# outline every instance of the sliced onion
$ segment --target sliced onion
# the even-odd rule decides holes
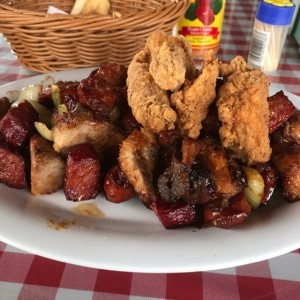
[[[247,180],[247,186],[244,190],[245,195],[248,202],[253,209],[257,209],[260,205],[263,197],[265,185],[264,180],[262,176],[256,169],[248,167],[243,167]]]
[[[36,122],[34,123],[35,127],[41,136],[50,141],[52,141],[54,140],[53,135],[53,131],[47,127],[44,123],[40,122]]]

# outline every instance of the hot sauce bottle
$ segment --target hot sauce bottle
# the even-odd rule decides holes
[[[206,51],[212,49],[217,52],[220,44],[223,21],[226,0],[190,0],[190,5],[185,14],[179,21],[176,27],[176,33],[185,36],[192,45],[193,56],[200,59]]]

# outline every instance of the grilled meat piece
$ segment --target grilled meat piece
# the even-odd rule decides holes
[[[159,177],[157,187],[160,197],[166,202],[171,203],[175,203],[185,198],[187,194],[190,189],[190,182],[189,171],[188,167],[181,162],[177,159],[173,157],[170,164]]]
[[[193,170],[192,174],[200,179],[200,187],[206,186],[209,190],[210,199],[199,199],[200,203],[215,199],[217,197],[225,200],[230,198],[240,192],[245,185],[245,178],[241,169],[234,160],[230,159],[223,148],[212,138],[206,138],[199,140],[193,140],[188,138],[183,140],[182,147],[182,162]],[[186,201],[190,201],[188,197]],[[199,192],[199,197],[202,195]]]
[[[160,133],[157,137],[160,145],[160,150],[158,168],[158,172],[161,173],[167,168],[169,167],[174,157],[180,159],[181,155],[181,147],[182,137],[180,134],[179,130],[173,130],[171,131],[164,131]]]
[[[141,129],[141,131],[135,130],[121,143],[118,160],[129,181],[133,186],[139,197],[145,205],[146,207],[151,208],[151,207],[157,198],[156,190],[154,184],[154,174],[159,152],[159,146],[156,140],[155,135],[145,129]]]
[[[296,108],[293,104],[284,93],[283,91],[278,91],[275,95],[268,97],[268,101],[270,114],[269,119],[269,133],[271,133],[275,131],[279,126],[289,119],[290,116],[295,112]]]
[[[207,138],[200,140],[194,140],[189,138],[185,138],[182,143],[182,161],[179,161],[174,155],[169,166],[163,171],[158,180],[158,190],[160,195],[165,202],[174,203],[183,200],[190,204],[200,204],[216,200],[221,199],[225,202],[232,197],[241,191],[246,184],[244,173],[237,163],[233,160],[228,158],[223,148],[212,138]]]
[[[114,87],[121,87],[126,85],[127,72],[127,68],[124,66],[119,64],[113,63],[103,63],[95,70],[91,73],[89,77],[95,82],[99,81],[102,84],[104,81],[106,85]]]
[[[113,109],[116,105],[118,98],[117,94],[112,87],[108,86],[102,86],[96,87],[92,86],[84,80],[80,84],[78,90],[80,97],[80,104],[87,107],[93,111],[100,119],[108,120],[109,115]]]
[[[0,143],[0,182],[3,183],[12,188],[23,189],[27,187],[26,172],[25,161],[23,156],[18,153],[14,150],[8,149],[10,148],[4,144],[6,143],[2,140]]]
[[[283,197],[287,199],[290,202],[294,202],[300,200],[300,144],[292,143],[276,143],[272,145],[272,152],[271,161],[277,170],[279,175],[279,179],[281,180],[283,189]]]
[[[43,87],[40,92],[38,102],[42,105],[49,109],[51,112],[54,108],[54,103],[52,98],[52,94],[51,87],[49,86],[45,87]]]
[[[121,65],[108,63],[109,64],[104,64],[97,69],[91,73],[89,77],[81,81],[78,87],[78,93],[80,98],[80,102],[83,106],[87,107],[93,111],[98,117],[102,119],[109,120],[109,116],[110,114],[116,106],[117,102],[121,102],[123,95],[123,88],[126,87],[127,68]]]
[[[89,142],[93,145],[101,161],[107,160],[106,161],[117,159],[119,145],[125,137],[119,128],[108,122],[97,119],[90,110],[78,109],[76,111],[67,113],[54,112],[53,117],[53,125],[54,149],[59,152],[66,152],[68,148],[74,145]]]
[[[79,83],[80,82],[72,81],[68,82],[68,81],[59,81],[55,84],[58,86],[61,104],[65,104],[69,112],[75,110],[78,104],[79,100],[79,96],[77,90]]]
[[[33,135],[30,140],[30,155],[31,167],[30,171],[31,183],[31,194],[36,195],[50,194],[58,190],[63,187],[64,182],[65,168],[65,162],[60,156],[53,148],[53,146],[51,142],[38,135]]]
[[[261,205],[265,205],[270,199],[277,185],[277,181],[278,177],[277,173],[274,167],[269,163],[265,163],[263,164],[259,164],[255,166],[255,169],[262,175],[264,182],[265,186],[263,196],[261,201]]]
[[[128,200],[132,198],[136,195],[136,193],[132,185],[128,180],[125,174],[121,168],[119,164],[114,164],[108,171],[105,176],[103,188],[107,200],[114,203],[120,203]]]
[[[140,130],[141,126],[136,120],[133,115],[130,107],[125,108],[124,105],[123,105],[120,115],[117,122],[119,127],[124,131],[127,136],[135,130]]]
[[[155,203],[154,209],[153,209],[158,218],[166,229],[178,228],[179,227],[190,226],[195,224],[197,219],[197,211],[195,206],[187,203],[183,201],[175,203],[166,203],[158,199]]]
[[[293,115],[288,118],[288,120],[283,123],[280,127],[271,134],[271,138],[273,142],[278,143],[300,143],[300,110],[296,110]]]
[[[27,141],[30,135],[32,135],[34,131],[34,122],[37,121],[39,116],[37,112],[33,107],[27,100],[18,104],[18,106],[11,107],[4,117],[0,120],[0,132],[3,136],[5,140],[11,147],[15,148],[19,148],[23,146]]]
[[[214,138],[219,139],[219,131],[221,124],[221,123],[218,118],[218,113],[217,109],[216,104],[214,101],[210,107],[209,106],[208,112],[205,119],[204,119],[202,123],[202,127],[200,137],[201,138],[209,136]]]
[[[3,118],[10,108],[11,106],[11,104],[8,98],[7,97],[3,97],[1,98],[0,99],[0,121]]]
[[[240,224],[245,221],[245,219],[249,216],[251,212],[251,208],[245,197],[245,196],[242,192],[231,199],[228,206],[224,207],[222,202],[218,201],[215,201],[204,204],[203,215],[203,219],[204,225],[208,225],[218,227],[225,229],[228,229]]]
[[[66,173],[64,187],[64,192],[67,199],[73,201],[78,201],[87,200],[95,198],[98,194],[100,190],[100,163],[97,154],[94,149],[92,145],[88,143],[73,145],[69,150],[66,163]]]

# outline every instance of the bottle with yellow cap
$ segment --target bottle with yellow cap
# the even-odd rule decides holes
[[[281,55],[288,31],[295,9],[295,5],[289,0],[260,0],[258,7],[253,29],[248,58],[248,64],[253,67],[259,68],[266,73],[277,70]]]

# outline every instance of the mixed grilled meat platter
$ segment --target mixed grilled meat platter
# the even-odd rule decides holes
[[[259,70],[250,68],[242,57],[238,56],[228,63],[221,62],[212,52],[207,52],[200,66],[196,66],[191,54],[191,47],[185,38],[172,36],[159,30],[150,35],[143,49],[135,55],[129,67],[109,62],[101,65],[93,70],[88,77],[77,81],[58,81],[46,86],[34,84],[23,88],[16,101],[0,95],[0,182],[14,189],[28,189],[33,196],[47,195],[63,189],[66,200],[75,202],[103,198],[113,203],[121,203],[137,197],[146,208],[153,211],[166,229],[186,226],[214,226],[222,228],[231,228],[243,222],[257,210],[270,203],[275,189],[281,194],[282,201],[293,202],[300,200],[300,112],[282,90],[270,96],[267,76]]]

